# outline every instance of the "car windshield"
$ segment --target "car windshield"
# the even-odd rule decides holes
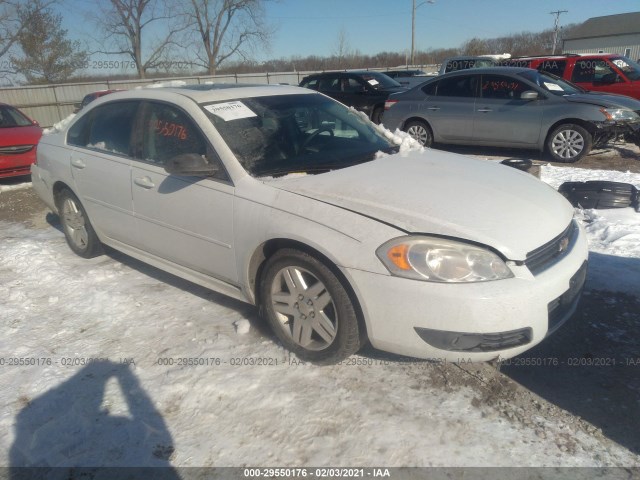
[[[15,108],[8,106],[4,105],[0,105],[0,128],[7,128],[28,126],[32,126],[34,124],[28,118]]]
[[[246,170],[253,176],[279,176],[294,172],[321,173],[373,160],[380,151],[387,153],[396,152],[398,147],[390,143],[362,114],[320,94],[294,94],[246,98],[201,105],[203,109],[229,147]]]
[[[628,79],[633,81],[640,80],[640,64],[631,60],[626,57],[616,57],[611,59],[612,63],[616,65],[628,78]]]
[[[520,73],[519,75],[532,82],[554,95],[561,96],[584,93],[586,91],[578,86],[549,73],[532,70]]]

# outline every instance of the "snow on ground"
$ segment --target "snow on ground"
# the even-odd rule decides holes
[[[512,423],[497,414],[489,415],[472,405],[475,392],[466,386],[452,391],[428,386],[430,364],[354,356],[351,364],[322,367],[300,364],[258,329],[254,308],[180,280],[118,254],[86,260],[72,254],[58,229],[33,230],[17,224],[1,223],[0,232],[0,322],[3,334],[0,338],[0,406],[0,465],[75,465],[272,466],[339,465],[434,466],[640,466],[640,458],[618,444],[604,444],[580,430],[570,432],[577,445],[575,452],[562,453],[551,435],[540,438],[532,427]],[[616,212],[600,210],[584,212],[591,248],[602,254],[589,274],[589,289],[610,283],[609,269],[628,257],[640,258],[640,215],[628,209]],[[553,186],[583,174],[581,169],[544,167],[542,178]],[[622,287],[640,284],[640,271],[628,271]],[[539,421],[552,433],[566,428],[542,417]],[[640,174],[629,178],[629,182],[640,183]]]
[[[590,254],[590,274],[587,288],[619,291],[640,296],[640,214],[631,208],[576,210],[588,234]],[[605,180],[630,183],[640,188],[640,174],[636,173],[586,169],[559,167],[544,165],[541,172],[541,179],[556,189],[566,181]],[[639,261],[627,261],[630,257]]]
[[[20,190],[24,189],[31,188],[32,184],[29,180],[28,182],[24,182],[13,184],[0,184],[0,193],[16,190]]]

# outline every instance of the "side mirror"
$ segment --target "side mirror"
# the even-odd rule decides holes
[[[193,153],[189,153],[187,154],[183,154],[170,158],[165,165],[165,171],[170,174],[189,176],[209,176],[213,175],[218,171],[217,167],[207,162],[206,158],[201,155]]]
[[[38,121],[36,120],[32,120],[32,125],[36,126],[40,126]]]
[[[537,92],[530,90],[529,90],[522,93],[520,98],[523,100],[537,100],[539,97]]]

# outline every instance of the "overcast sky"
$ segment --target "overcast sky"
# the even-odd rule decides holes
[[[373,54],[384,51],[408,51],[411,43],[411,12],[412,0],[275,0],[267,3],[267,18],[278,27],[270,51],[259,54],[258,60],[312,55],[327,56],[334,51],[337,43],[336,38],[341,30],[345,32],[350,48],[365,54]],[[568,10],[559,17],[561,25],[582,22],[591,17],[640,11],[640,0],[535,0],[531,1],[513,0],[436,0],[432,3],[416,0],[416,4],[423,4],[416,10],[416,49],[459,47],[465,40],[474,37],[489,38],[524,31],[538,31],[553,27],[555,18],[550,12],[560,10]],[[65,19],[64,24],[72,36],[86,38],[97,29],[84,19],[80,12],[95,9],[93,0],[67,0],[61,11]]]

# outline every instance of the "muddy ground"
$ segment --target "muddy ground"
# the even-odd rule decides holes
[[[577,315],[555,334],[531,350],[502,364],[435,364],[425,372],[415,360],[391,356],[394,360],[405,364],[409,374],[416,370],[414,389],[440,388],[454,389],[464,385],[473,388],[476,393],[473,404],[488,415],[498,415],[533,428],[542,439],[552,434],[560,452],[569,453],[575,448],[574,435],[577,429],[605,441],[613,441],[625,447],[640,457],[640,298],[615,292],[590,290],[588,285]],[[30,187],[0,192],[0,221],[19,222],[34,228],[48,228],[58,220],[37,197]],[[606,151],[599,151],[570,166],[640,172],[640,150],[633,146],[616,146]],[[536,158],[529,152],[476,148],[472,152],[487,158]],[[546,418],[564,426],[561,433],[547,431],[542,420]],[[0,179],[0,185],[16,185],[30,178]],[[382,352],[367,348],[362,354],[372,357],[390,357]],[[447,150],[468,154],[471,150],[466,147],[454,147]]]

